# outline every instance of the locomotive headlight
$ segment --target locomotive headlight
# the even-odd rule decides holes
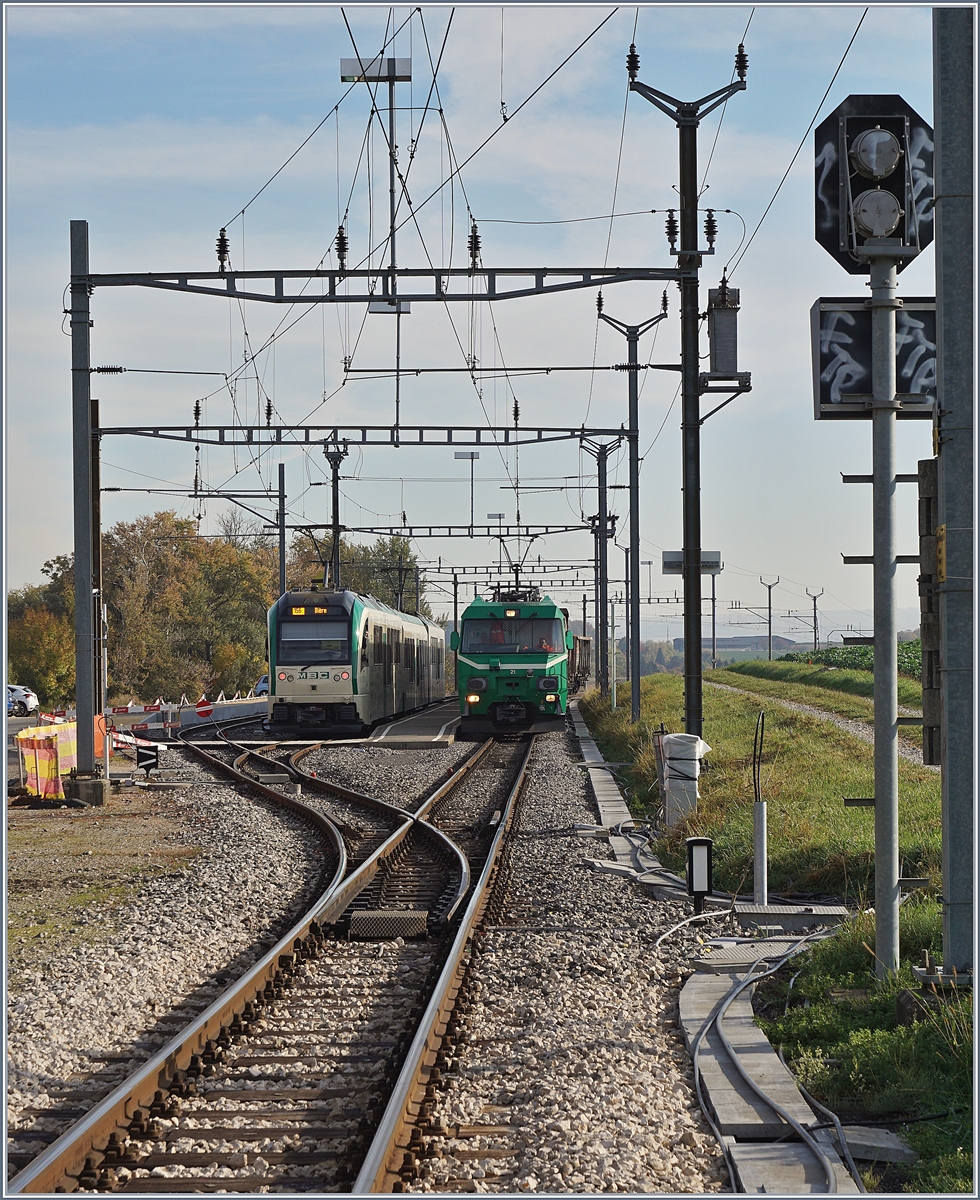
[[[350,673],[346,671],[342,671],[340,677],[343,680],[349,680],[350,676]]]
[[[558,698],[556,694],[547,694],[545,697],[546,702],[552,702],[550,703],[556,702]]]
[[[475,705],[479,703],[481,698],[479,694],[470,694],[466,696],[466,703],[470,705]]]
[[[285,681],[287,677],[285,672],[279,672],[278,677],[279,681]]]
[[[544,691],[552,691],[558,688],[559,684],[559,679],[555,676],[543,676],[538,679],[538,689]]]
[[[487,690],[488,682],[485,677],[473,677],[469,679],[467,685],[470,692],[483,692]]]

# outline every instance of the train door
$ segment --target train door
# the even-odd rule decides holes
[[[384,689],[384,715],[389,716],[394,712],[394,671],[393,648],[393,630],[387,626],[383,630],[383,667]]]
[[[372,626],[371,635],[369,687],[370,701],[370,719],[372,723],[382,715],[384,698],[383,677],[382,627],[376,623]]]

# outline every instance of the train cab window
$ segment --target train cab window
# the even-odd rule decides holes
[[[491,654],[495,653],[510,654],[528,652],[553,653],[564,649],[564,638],[561,620],[549,618],[480,618],[463,620],[462,652]]]
[[[306,667],[327,663],[350,663],[349,622],[330,620],[283,620],[280,625],[277,660],[279,664]]]

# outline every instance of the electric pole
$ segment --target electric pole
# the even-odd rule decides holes
[[[639,338],[667,316],[667,294],[663,293],[662,312],[638,325],[625,324],[603,313],[603,300],[601,292],[597,295],[597,309],[599,318],[624,335],[627,339],[628,361],[624,366],[628,374],[628,427],[626,435],[628,443],[629,467],[630,524],[627,563],[626,627],[627,633],[627,671],[631,685],[631,721],[636,724],[640,718],[640,540],[638,409]]]
[[[813,649],[816,653],[819,649],[819,637],[818,614],[817,601],[824,593],[824,588],[817,592],[812,592],[807,587],[806,592],[807,596],[811,598],[813,603]]]
[[[340,565],[341,529],[339,513],[339,472],[342,463],[349,453],[346,440],[342,446],[335,444],[333,449],[324,448],[324,454],[330,465],[332,474],[331,483],[332,508],[331,513],[332,542],[331,563],[331,583],[334,590],[340,590]]]
[[[738,80],[696,101],[686,103],[638,81],[639,58],[633,44],[626,59],[631,88],[675,121],[679,136],[680,250],[675,249],[678,229],[673,212],[668,216],[667,233],[680,273],[683,473],[683,548],[685,732],[701,736],[703,729],[702,688],[700,454],[700,397],[704,389],[700,377],[699,342],[699,273],[703,254],[714,252],[699,249],[697,132],[700,120],[746,86],[747,57],[740,43],[735,62]]]
[[[767,588],[768,595],[767,610],[768,646],[768,660],[772,662],[772,592],[775,586],[779,585],[780,579],[778,576],[773,583],[769,583],[760,575],[760,583]]]
[[[282,596],[286,591],[286,503],[285,480],[285,464],[281,462],[278,466],[278,542],[279,574],[279,592]]]

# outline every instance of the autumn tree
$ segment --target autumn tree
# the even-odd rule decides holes
[[[29,687],[36,692],[42,707],[57,707],[67,703],[74,693],[75,677],[74,632],[72,621],[65,615],[51,612],[46,606],[25,607],[21,614],[8,621],[8,679]]]

